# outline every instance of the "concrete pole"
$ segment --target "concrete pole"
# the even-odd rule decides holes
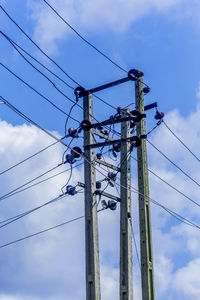
[[[143,138],[141,146],[137,148],[138,170],[138,183],[139,197],[138,195],[139,203],[139,208],[140,230],[140,239],[141,261],[141,270],[142,292],[142,300],[155,300],[154,283],[153,260],[152,242],[150,210],[149,191],[148,172],[147,157],[146,140]],[[141,77],[140,79],[135,82],[135,94],[136,110],[140,111],[143,115],[144,111],[144,104],[143,85],[143,81]],[[138,137],[146,134],[145,123],[145,119],[143,118],[140,123],[137,124],[137,133]]]
[[[100,291],[100,280],[99,257],[99,251],[98,230],[97,207],[95,204],[96,202],[96,195],[94,194],[96,187],[96,180],[95,169],[87,160],[90,162],[94,162],[95,156],[94,149],[85,149],[85,157],[86,159],[84,163],[85,192],[85,240],[86,262],[86,300],[101,300]],[[88,94],[90,95],[84,97],[83,101],[84,115],[84,120],[88,120],[93,124],[93,101],[92,94]],[[94,143],[94,139],[91,130],[87,131],[84,131],[84,146]]]
[[[131,223],[129,219],[131,216],[131,159],[129,149],[130,151],[130,142],[126,142],[128,143],[121,144],[121,192],[120,217],[120,300],[133,300],[133,290],[132,257],[132,242]],[[122,122],[121,127],[121,138],[125,139],[130,137],[130,121],[126,122]],[[124,113],[126,116],[126,112],[130,111],[125,109]]]

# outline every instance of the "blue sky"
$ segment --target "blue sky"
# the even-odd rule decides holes
[[[151,93],[144,98],[146,104],[158,101],[159,109],[166,113],[166,123],[186,142],[198,157],[200,142],[199,118],[200,114],[200,62],[199,58],[200,40],[200,4],[198,0],[187,1],[183,0],[145,0],[141,1],[87,0],[51,0],[50,2],[80,33],[126,70],[134,68],[144,71],[144,80],[151,88]],[[84,221],[78,222],[1,250],[0,265],[2,277],[0,288],[0,299],[5,300],[73,300],[84,299]],[[41,0],[13,1],[4,0],[0,2],[17,23],[58,63],[77,81],[87,89],[124,77],[126,74],[110,63],[82,41],[59,20]],[[199,249],[200,243],[199,232],[175,221],[158,207],[152,205],[152,222],[155,268],[155,282],[157,299],[165,300],[193,298],[197,300],[200,296],[199,268],[200,264]],[[4,105],[0,105],[0,158],[1,171],[53,142],[48,136],[31,126]],[[65,117],[0,66],[1,95],[41,126],[59,136],[64,136]],[[118,233],[119,211],[112,213],[107,211],[99,216],[102,300],[118,299],[118,280],[119,238]],[[1,230],[1,244],[77,216],[83,214],[83,196],[81,195],[55,204]],[[51,84],[27,65],[1,34],[0,45],[1,49],[0,61],[49,98],[68,113],[72,104],[52,88]],[[32,189],[1,202],[1,220],[58,196],[68,177],[68,172]],[[57,165],[62,157],[63,149],[59,144],[2,176],[1,195]],[[200,174],[197,161],[176,140],[163,125],[152,134],[151,141],[194,178],[197,182]],[[199,201],[199,188],[176,169],[148,145],[149,167],[163,178],[197,201]],[[200,210],[150,174],[150,185],[151,197],[186,217],[198,223]],[[0,10],[1,30],[35,57],[74,87],[77,87],[37,50]],[[102,92],[98,95],[116,107],[134,103],[134,83],[128,83]],[[102,120],[115,113],[113,109],[94,99],[94,114],[97,119]],[[139,272],[134,250],[134,287],[135,299],[141,300]],[[133,194],[133,207],[134,225],[137,241],[139,246],[137,206],[137,195]],[[74,94],[70,89],[48,74],[60,89],[74,100]],[[83,180],[82,167],[73,171],[72,183],[76,184],[77,180]],[[151,129],[155,124],[154,111],[150,111],[147,118],[147,128]],[[76,107],[71,116],[82,121],[82,111]],[[70,121],[70,127],[77,127],[76,122]],[[137,184],[133,173],[133,186]],[[133,161],[133,172],[137,172]],[[64,170],[65,166],[58,170]]]

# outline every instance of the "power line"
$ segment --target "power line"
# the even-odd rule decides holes
[[[0,4],[0,7],[2,10],[7,16],[18,28],[37,48],[40,52],[59,68],[68,78],[76,84],[80,86],[80,83],[79,83],[74,79],[66,72],[64,70],[61,66],[41,49],[36,42],[34,42],[31,38],[14,20],[6,11]],[[107,105],[115,109],[117,108],[115,107],[101,98],[95,95],[93,96],[95,97],[106,104]],[[8,37],[8,40],[12,41],[8,36],[3,33],[4,37]],[[14,44],[17,46],[19,46],[16,43]],[[22,48],[20,49],[23,51],[25,51]],[[30,56],[28,53],[27,54]],[[53,74],[52,71],[51,73]],[[56,77],[58,78],[57,75]],[[68,83],[67,85],[69,86]],[[145,86],[145,83],[144,84]]]
[[[48,98],[41,93],[37,90],[34,88],[24,80],[16,74],[6,66],[2,63],[0,61],[0,65],[1,65],[9,72],[15,77],[22,82],[32,90],[48,102],[58,110],[60,111],[67,116],[68,116],[73,120],[80,124],[80,122],[79,121],[68,114],[56,105]],[[67,96],[61,91],[58,89],[62,95],[66,97],[69,101],[76,104],[80,109],[84,111],[84,109],[76,102],[71,99]],[[95,119],[98,123],[98,121],[94,116],[94,121]],[[46,76],[45,76],[46,78],[48,77]],[[98,98],[100,99],[99,96]],[[116,135],[116,132],[115,133]]]
[[[50,3],[45,0],[43,0],[57,16],[78,36],[86,43],[99,53],[101,55],[105,58],[122,71],[126,73],[128,73],[129,72],[114,61],[108,56],[91,43],[85,38],[65,19],[59,14],[57,10],[50,5]],[[147,86],[149,86],[144,83],[143,84]]]
[[[47,67],[32,55],[18,44],[12,39],[5,34],[4,32],[0,31],[0,32],[10,43],[11,44],[15,45],[18,48],[22,51],[33,60],[36,62],[50,73],[58,79],[67,86],[71,89],[72,89],[75,90],[73,89],[75,88],[70,85],[64,80],[59,76]]]
[[[179,221],[191,227],[193,227],[200,230],[200,226],[191,221],[177,213],[172,210],[161,204],[155,200],[149,197],[148,196],[149,201],[153,203],[155,205],[160,207],[168,213]],[[133,187],[131,187],[135,193],[142,195],[144,198],[148,198],[143,194],[138,191],[138,190]]]
[[[70,109],[70,111],[68,115],[67,120],[68,122],[68,120],[71,116],[71,112],[75,105],[76,107],[77,103],[78,102],[75,102],[69,98],[66,94],[61,91],[51,79],[42,72],[29,61],[17,48],[7,36],[3,34],[9,42],[19,54],[26,62],[38,72],[46,79],[50,82],[57,91],[68,100],[74,103],[72,107],[72,109]]]
[[[48,131],[43,129],[43,128],[36,123],[31,120],[28,119],[29,121],[30,122],[37,127],[53,138],[55,139],[68,148],[72,150],[72,149],[69,145],[65,144],[62,140],[60,140]],[[13,106],[12,107],[16,113],[20,114],[22,117],[27,119],[28,118],[24,115],[23,117],[23,114],[17,109]],[[85,158],[83,154],[81,154],[81,157],[85,160],[90,164],[93,164],[90,161]],[[103,173],[95,168],[96,170],[106,178],[108,177]],[[72,151],[76,152],[75,150]],[[8,102],[7,99],[6,102]],[[8,195],[3,195],[6,196]],[[78,154],[80,154],[79,152]],[[1,197],[0,199],[1,201]]]
[[[127,188],[131,188],[131,189],[133,192],[143,196],[144,198],[148,198],[149,200],[149,201],[165,210],[167,212],[178,220],[186,224],[187,225],[200,229],[200,226],[195,224],[187,219],[183,217],[177,213],[173,211],[165,206],[161,204],[155,200],[151,198],[146,196],[138,191],[137,189],[132,186],[131,186]],[[115,183],[115,184],[126,189],[126,187],[116,182]],[[102,169],[105,171],[105,169],[101,166],[98,167]],[[196,203],[199,207],[199,204],[195,202],[195,205]],[[96,170],[99,172],[99,171],[97,168]]]
[[[158,202],[150,197],[146,196],[142,193],[137,190],[137,189],[132,186],[131,187],[132,191],[133,191],[139,195],[143,196],[144,198],[148,198],[150,202],[151,202],[156,205],[160,207],[174,217],[178,220],[185,224],[195,228],[200,229],[200,226],[187,219],[179,214],[170,209],[163,205]]]
[[[37,152],[21,161],[14,165],[8,168],[1,172],[0,171],[0,175],[4,175],[3,174],[18,166],[32,158],[38,155],[44,151],[57,144],[60,141],[57,141],[49,145]],[[59,140],[62,140],[66,137],[63,137]]]
[[[71,170],[71,168],[69,168],[56,174],[42,180],[34,184],[30,185],[29,186],[22,189],[18,190],[10,195],[9,197],[13,196],[24,191],[36,186],[49,180],[58,176]],[[72,167],[72,169],[80,166],[84,164],[83,163],[82,161],[81,163],[77,164]]]
[[[55,136],[50,132],[45,129],[29,118],[24,114],[20,111],[14,106],[9,102],[1,96],[0,95],[1,100],[10,108],[16,113],[22,117],[24,119],[29,122],[36,127],[41,130],[48,135],[53,138],[58,142],[62,144],[63,145],[68,147],[68,145],[64,143],[62,138],[60,139]],[[79,122],[78,120],[77,122]]]
[[[22,191],[21,188],[29,184],[42,176],[43,176],[52,170],[53,169],[51,169],[28,182],[17,188],[8,193],[1,197],[0,196],[0,201],[1,201],[16,194],[17,193]],[[20,112],[17,108],[13,106],[6,100],[2,97],[1,97],[3,101],[9,105],[9,107],[13,109],[14,111],[34,125],[45,132],[45,133],[49,134],[49,132],[45,130],[33,121],[31,120]],[[60,142],[69,148],[70,148],[70,144],[68,145],[67,145],[64,143],[62,143],[62,139],[57,139],[54,135],[50,134],[51,136],[57,140],[57,142]],[[27,189],[28,188],[24,189],[23,190],[23,191]],[[58,167],[57,165],[55,168]]]
[[[53,72],[50,70],[36,59],[25,50],[16,43],[9,37],[4,33],[1,30],[0,32],[7,40],[12,46],[27,63],[44,77],[53,85],[55,89],[73,103],[74,101],[67,96],[53,83],[51,79],[42,72],[29,61],[17,48],[18,48],[21,50],[38,63],[53,75],[64,83],[69,87],[74,90],[74,88],[64,81],[58,76]],[[115,107],[109,103],[98,96],[96,95],[93,96],[95,97],[105,104],[114,109],[116,109],[116,107]]]
[[[148,171],[164,183],[174,190],[187,199],[195,204],[195,205],[200,206],[200,204],[190,197],[185,194],[177,188],[165,180],[160,176],[150,169],[148,167]],[[138,160],[132,156],[130,157],[132,158],[136,161]]]
[[[24,114],[20,111],[7,100],[1,96],[0,97],[5,104],[15,112],[27,121],[29,122],[35,126],[40,129],[48,135],[55,139],[62,144],[67,147],[67,149],[69,148],[71,149],[68,144],[67,146],[62,140],[63,139],[59,139],[52,134],[48,131],[43,128],[39,125],[29,118]],[[76,121],[79,123],[80,123],[77,119]],[[70,118],[72,118],[71,116]]]
[[[33,121],[29,119],[18,110],[17,108],[10,104],[14,111],[20,115],[22,117],[29,120],[29,122],[30,122],[35,126],[44,132],[48,135],[50,136],[63,145],[71,150],[72,150],[72,148],[61,140],[48,131],[43,128],[39,125]],[[78,153],[74,148],[73,151],[78,154],[85,160],[90,164],[91,164],[91,162],[85,158],[83,154]],[[9,104],[7,100],[6,100],[2,97],[3,100]],[[104,176],[105,176],[102,172],[98,171],[99,172]]]
[[[64,115],[68,116],[68,114],[63,110],[55,104],[48,98],[41,93],[32,86],[29,84],[15,73],[10,69],[2,63],[0,61],[0,65],[4,68],[15,77],[28,87],[49,103],[55,108],[59,111],[63,113]],[[71,119],[79,123],[79,121],[78,121],[72,117],[70,116]],[[70,97],[69,99],[71,100]]]
[[[3,248],[8,246],[19,242],[27,239],[38,235],[46,232],[57,228],[73,222],[83,218],[86,217],[83,215],[76,218],[70,220],[48,228],[43,230],[26,236],[21,238],[7,243],[2,245],[0,245],[0,248]],[[150,201],[156,205],[160,206],[162,208],[171,215],[181,222],[189,226],[196,228],[196,229],[200,229],[200,226],[194,223],[178,214],[174,212],[166,207],[162,205],[156,201],[150,198],[149,199]],[[136,189],[132,187],[133,191],[140,194]],[[97,212],[104,210],[105,209],[102,209]]]
[[[56,177],[69,171],[71,171],[71,167],[67,169],[56,174],[42,180],[34,184],[30,185],[29,186],[19,190],[11,194],[13,195],[10,195],[10,197],[22,192],[36,186],[49,180]],[[83,162],[80,163],[73,166],[72,165],[72,169],[76,168],[84,164],[83,163]]]
[[[139,253],[136,241],[134,232],[133,227],[132,221],[131,218],[129,218],[131,226],[131,230],[134,244],[135,249],[138,263],[139,267],[140,271],[141,269],[141,265],[139,255]]]
[[[0,222],[1,225],[2,223],[4,224],[0,226],[0,228],[2,228],[14,222],[15,222],[20,219],[38,210],[48,205],[58,201],[68,196],[71,196],[68,194],[65,194],[61,195],[53,199],[46,202],[45,203],[34,208],[17,215],[9,218],[5,220],[1,221]],[[79,191],[81,190],[77,191],[77,193],[81,192]]]
[[[47,171],[41,174],[33,179],[18,187],[6,194],[0,197],[0,201],[1,201],[14,195],[14,193],[15,195],[18,190],[23,191],[20,189],[24,187],[25,186],[26,186],[36,180],[52,171],[58,167],[59,167],[65,163],[63,162],[61,163]],[[67,183],[67,185],[70,180],[72,175],[72,169],[73,169],[71,165],[70,171],[70,175]],[[70,147],[70,145],[73,140],[73,137],[70,142],[67,146],[68,147]]]
[[[66,117],[65,126],[65,137],[67,134],[67,127],[69,119],[71,115],[72,111],[77,104],[78,103],[74,103],[71,107],[69,111],[69,114],[67,118]]]
[[[170,128],[163,119],[163,122],[165,126],[172,134],[183,146],[187,149],[198,162],[200,162],[200,159],[191,151],[193,150],[190,150],[188,146],[173,132],[171,128],[170,130]]]
[[[20,219],[37,210],[52,203],[64,198],[65,197],[69,195],[63,195],[61,196],[63,197],[59,196],[41,205],[29,210],[25,212],[9,218],[0,222],[0,224],[4,223],[4,224],[0,226],[0,228],[2,228]]]
[[[187,177],[197,185],[200,187],[200,184],[188,174],[184,171],[176,164],[170,159],[160,150],[153,144],[147,139],[147,142],[155,149],[163,156],[173,165],[178,169]]]
[[[39,51],[53,63],[66,75],[69,79],[78,85],[81,85],[76,81],[67,73],[49,56],[36,44],[38,43],[35,43],[25,31],[20,27],[8,13],[2,6],[1,4],[0,7],[2,10],[7,16],[18,28],[33,44],[37,47]]]
[[[101,51],[95,46],[86,39],[76,30],[58,13],[46,0],[43,0],[54,12],[72,31],[76,33],[76,35],[78,35],[81,39],[95,50],[100,54],[114,65],[124,72],[126,73],[129,72],[120,66],[109,57]]]
[[[78,217],[67,221],[54,226],[48,228],[32,234],[26,236],[16,240],[10,242],[2,245],[0,245],[0,248],[3,248],[8,246],[19,242],[30,238],[41,234],[57,228],[61,227],[65,225],[76,221],[84,218],[86,216],[84,215]],[[102,211],[105,209],[101,209],[96,212],[98,212]]]
[[[0,197],[0,201],[1,201],[10,197],[14,194],[13,193],[28,185],[29,184],[45,175],[59,167],[61,165],[58,165],[54,167],[43,173],[36,177],[32,179],[20,186],[14,189]]]
[[[48,228],[32,234],[26,236],[16,240],[10,242],[2,245],[0,245],[0,248],[3,248],[8,246],[19,242],[30,238],[41,234],[57,228],[63,226],[67,224],[72,223],[76,221],[84,218],[85,216],[83,215],[81,216],[80,216],[76,218],[70,220]]]

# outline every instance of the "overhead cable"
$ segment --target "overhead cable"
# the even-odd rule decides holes
[[[95,46],[91,43],[78,32],[69,22],[65,20],[51,4],[45,0],[43,0],[56,15],[78,36],[86,43],[90,46],[101,55],[105,58],[122,71],[126,73],[128,73],[128,71],[127,70],[123,68],[109,57]],[[145,83],[143,84],[147,86],[149,86],[145,84]]]
[[[55,73],[37,59],[31,54],[18,44],[12,39],[5,34],[4,32],[0,31],[0,32],[8,41],[12,42],[11,45],[13,44],[14,45],[22,51],[33,60],[36,62],[50,73],[58,79],[64,84],[69,87],[69,88],[74,90],[74,87],[68,84],[68,83]]]
[[[32,234],[26,236],[13,241],[7,243],[2,245],[0,245],[0,248],[3,248],[8,246],[22,241],[30,238],[41,234],[52,230],[63,226],[76,221],[84,218],[85,216],[83,215],[78,217],[67,221],[54,226],[48,228]]]
[[[85,216],[83,215],[73,219],[48,228],[32,234],[26,236],[12,241],[4,244],[0,245],[0,248],[3,248],[8,246],[19,242],[30,238],[41,234],[57,228],[73,222],[84,218]],[[181,222],[187,225],[197,229],[200,230],[200,226],[194,223],[187,219],[176,213],[152,199],[150,199],[154,204],[159,206],[162,208],[171,215]],[[102,209],[97,212],[104,210],[105,209]],[[135,190],[137,189],[132,188]]]
[[[163,122],[165,126],[177,140],[187,149],[198,162],[200,162],[200,160],[192,151],[180,138],[176,135],[172,129],[170,129],[170,128],[163,119]]]
[[[55,136],[50,132],[45,129],[32,120],[20,111],[7,100],[1,96],[0,95],[0,99],[10,108],[24,119],[29,122],[36,127],[44,132],[48,135],[53,138],[58,142],[64,145],[65,146],[66,146],[68,145],[63,142],[63,140],[62,142],[63,138],[58,138]],[[78,120],[77,122],[79,122]]]
[[[64,115],[68,116],[68,114],[54,103],[48,98],[41,93],[32,86],[29,84],[15,73],[1,62],[0,61],[0,65],[4,68],[10,73],[24,84],[27,86],[41,97],[49,103],[55,108],[59,111],[63,113]],[[80,121],[78,121],[72,117],[70,115],[70,118],[76,122],[80,123],[78,122]],[[68,100],[70,99],[71,101],[70,97]]]
[[[34,42],[32,38],[20,27],[2,6],[1,4],[0,7],[2,10],[7,16],[18,28],[37,48],[39,51],[61,70],[69,79],[79,86],[81,86],[81,84],[79,83],[74,79],[54,60],[44,51],[39,46],[36,42]],[[107,105],[115,109],[116,109],[115,107],[106,101],[95,95],[93,96],[95,97],[106,104]],[[5,38],[7,35],[4,34]],[[9,39],[11,40],[10,37]],[[15,44],[16,46],[16,43]],[[145,86],[145,83],[144,84]]]
[[[200,187],[200,184],[188,174],[183,170],[176,164],[170,159],[160,150],[152,143],[147,139],[147,142],[156,150],[163,156],[173,165],[178,169],[187,177],[197,185]]]
[[[12,217],[6,219],[2,221],[0,221],[0,224],[4,224],[2,225],[0,225],[0,228],[2,228],[12,223],[17,221],[22,218],[40,209],[47,206],[60,200],[68,196],[71,196],[68,194],[63,194],[59,196],[54,198],[53,199],[46,202],[45,203],[38,206],[34,208],[19,214]],[[82,190],[80,190],[76,192],[78,193]]]
[[[59,164],[61,165],[58,165],[50,169],[30,180],[18,187],[14,189],[0,197],[0,201],[4,201],[3,200],[8,198],[14,195],[12,194],[17,191],[31,183],[36,180],[51,172],[63,164]]]
[[[200,206],[200,204],[190,197],[186,195],[186,194],[181,191],[176,187],[171,184],[165,180],[160,176],[150,169],[148,167],[148,171],[160,180],[171,188],[184,197],[195,204],[195,205]],[[130,157],[132,158],[136,161],[138,161],[137,159],[132,156]]]
[[[61,195],[41,205],[27,211],[20,214],[14,216],[2,221],[0,221],[0,224],[4,223],[2,224],[4,225],[0,225],[0,228],[2,228],[22,218],[28,215],[37,210],[55,202],[62,199],[67,196],[69,195]]]
[[[6,14],[9,19],[13,22],[24,35],[36,46],[41,53],[45,56],[59,68],[69,79],[78,85],[81,85],[76,81],[66,72],[49,56],[39,47],[37,43],[34,42],[33,39],[31,39],[29,35],[20,27],[8,13],[2,6],[1,4],[0,6],[1,10]]]
[[[29,186],[18,190],[17,191],[12,193],[10,196],[10,197],[20,193],[29,189],[33,187],[38,186],[38,185],[47,181],[56,177],[69,171],[71,171],[71,167],[67,169],[65,169],[65,170],[55,174],[42,180],[35,183],[31,185],[27,185]],[[80,163],[72,166],[72,169],[79,167],[79,166],[83,165],[83,162]]]
[[[139,253],[136,241],[134,232],[133,227],[132,221],[131,218],[129,218],[130,222],[132,235],[135,249],[138,263],[140,271],[141,269],[141,264],[140,260]]]
[[[43,0],[54,12],[72,31],[76,33],[76,35],[78,35],[81,39],[95,50],[100,54],[114,65],[124,72],[126,73],[129,72],[120,66],[109,57],[101,51],[95,46],[86,39],[76,30],[69,24],[70,23],[66,21],[46,0]]]
[[[2,175],[7,172],[18,166],[32,158],[38,155],[44,151],[45,151],[51,147],[57,144],[58,143],[60,142],[58,141],[55,142],[47,146],[39,151],[28,157],[19,162],[8,168],[0,172],[0,175]],[[59,140],[62,140],[66,137],[63,137]]]

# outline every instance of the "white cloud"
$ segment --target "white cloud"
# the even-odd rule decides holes
[[[199,279],[200,275],[200,258],[199,258],[190,262],[184,267],[177,271],[174,277],[173,284],[174,289],[178,292],[179,295],[183,297],[182,299],[188,299],[188,297],[197,300],[200,298],[200,283]]]
[[[115,32],[124,32],[130,27],[132,23],[152,12],[159,13],[164,13],[180,4],[185,0],[167,0],[163,1],[157,0],[125,0],[127,1],[119,0],[76,0],[75,2],[72,0],[49,0],[49,3],[70,23],[81,32],[84,34],[85,31],[90,32],[94,32],[98,34],[108,31]],[[48,53],[53,53],[57,52],[57,44],[56,42],[66,37],[70,30],[67,27],[43,2],[36,2],[32,0],[28,0],[28,6],[31,12],[31,16],[36,22],[36,26],[34,32],[34,37]]]

